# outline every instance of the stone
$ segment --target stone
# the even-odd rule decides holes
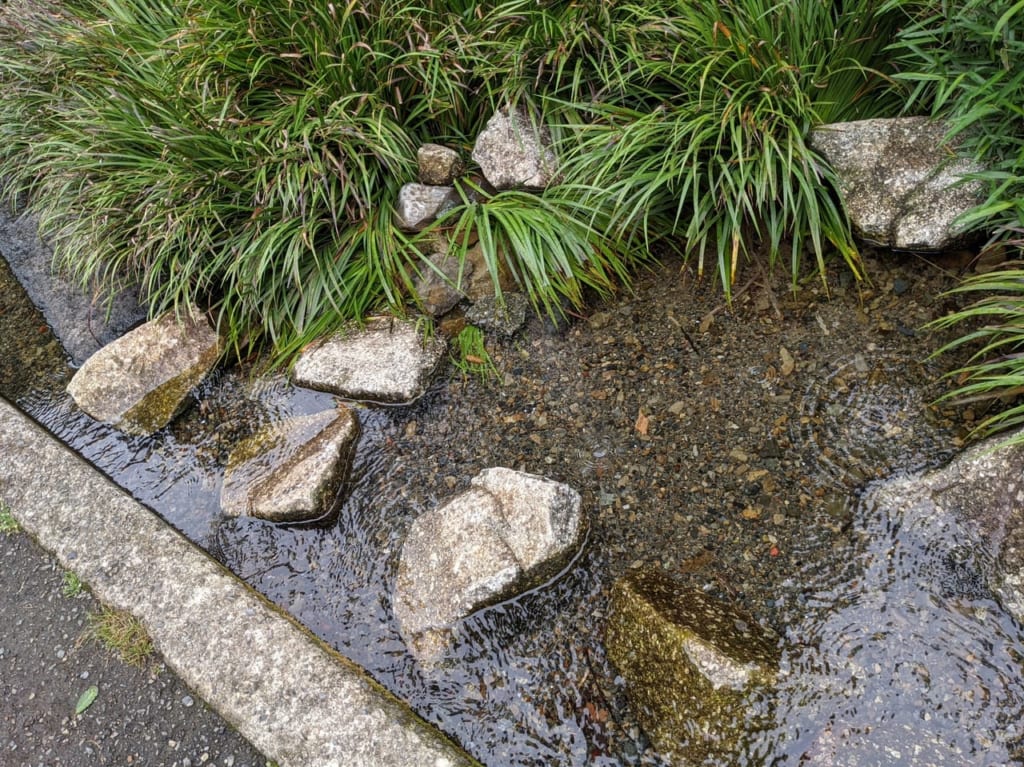
[[[424,392],[446,351],[446,342],[438,336],[426,337],[414,322],[388,318],[376,318],[360,329],[352,328],[322,339],[303,351],[293,370],[293,382],[297,385],[333,393],[352,400],[387,403],[406,403],[415,400]]]
[[[0,204],[0,256],[5,258],[20,283],[44,317],[75,365],[80,365],[99,349],[145,321],[148,317],[137,285],[126,287],[111,296],[85,290],[70,276],[54,268],[52,251],[38,235],[38,218],[28,214],[17,216],[9,214],[5,205]]]
[[[529,301],[526,297],[518,293],[509,292],[503,294],[501,300],[494,296],[485,296],[476,301],[466,312],[466,320],[476,326],[487,332],[494,333],[507,337],[513,337],[526,322],[527,312],[530,306]]]
[[[421,184],[446,187],[452,185],[458,177],[462,175],[465,169],[464,162],[457,151],[438,144],[429,143],[420,146],[417,153],[418,169],[418,179]]]
[[[401,229],[408,231],[421,231],[434,221],[438,216],[458,203],[458,199],[453,186],[432,186],[416,183],[410,183],[402,186],[399,191],[395,216],[396,225]]]
[[[433,664],[441,658],[459,621],[482,608],[542,584],[558,573],[580,546],[583,526],[580,495],[572,488],[549,479],[504,468],[487,469],[472,480],[471,488],[415,519],[402,548],[392,603],[401,634],[412,652],[422,663]]]
[[[338,489],[350,471],[354,446],[359,434],[359,422],[351,408],[342,406],[310,415],[297,416],[270,425],[236,446],[229,456],[221,493],[221,509],[228,516],[248,515],[275,522],[304,522],[326,519],[332,510]]]
[[[812,131],[809,142],[835,170],[848,214],[856,234],[866,240],[892,248],[915,251],[938,251],[954,248],[963,243],[965,237],[957,228],[956,219],[983,201],[983,186],[977,181],[963,182],[964,177],[984,170],[975,161],[957,154],[957,146],[946,139],[948,126],[925,117],[906,117],[890,119],[875,119],[825,125]]]
[[[678,585],[657,569],[632,571],[614,584],[605,640],[608,657],[624,678],[627,697],[639,721],[652,743],[674,765],[735,763],[741,753],[740,739],[761,727],[771,726],[763,705],[750,705],[759,698],[769,700],[776,678],[780,655],[774,635],[747,616],[695,589]]]
[[[465,250],[465,263],[472,266],[470,278],[466,287],[466,297],[474,303],[488,297],[494,297],[496,293],[495,278],[491,273],[481,244],[477,242]],[[515,290],[517,286],[514,278],[506,262],[506,255],[503,248],[499,245],[496,257],[497,277],[497,283],[503,294]]]
[[[167,425],[187,405],[187,397],[213,367],[221,353],[220,339],[204,317],[193,307],[181,321],[172,312],[140,326],[100,349],[88,358],[69,383],[67,390],[80,408],[94,418],[131,434],[148,435]]]
[[[517,188],[544,189],[558,179],[558,160],[554,153],[549,130],[524,107],[507,107],[496,112],[477,138],[471,157],[477,163],[488,182],[497,190]]]
[[[460,263],[459,259],[439,251],[427,257],[427,263],[420,266],[420,273],[415,282],[414,289],[424,312],[435,317],[441,316],[452,310],[465,295],[464,288],[469,282],[474,270],[473,263],[468,261]]]
[[[943,467],[930,472],[894,479],[881,486],[873,496],[874,505],[890,510],[891,517],[927,519],[930,527],[937,528],[945,520],[954,520],[948,527],[959,532],[941,537],[948,543],[950,558],[955,560],[961,551],[977,550],[978,555],[972,558],[980,576],[1006,609],[1019,621],[1024,622],[1024,444],[1007,444],[1007,435],[996,435],[967,449]]]

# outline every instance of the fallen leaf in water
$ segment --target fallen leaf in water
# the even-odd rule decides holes
[[[635,431],[641,436],[647,436],[649,427],[649,418],[640,409],[635,424]]]

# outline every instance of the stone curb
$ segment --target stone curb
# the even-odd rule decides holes
[[[142,622],[168,666],[189,686],[260,751],[283,767],[454,767],[478,764],[438,731],[417,717],[408,707],[372,681],[361,669],[331,650],[0,397],[0,495],[22,527],[67,568],[75,571],[103,603],[130,612]]]

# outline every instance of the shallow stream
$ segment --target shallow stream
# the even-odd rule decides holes
[[[639,276],[635,293],[596,308],[557,331],[536,320],[517,341],[491,343],[502,382],[466,380],[450,366],[427,395],[410,407],[359,409],[362,430],[354,472],[340,496],[337,520],[325,526],[292,527],[221,516],[217,502],[227,451],[262,422],[333,406],[332,396],[292,388],[284,379],[251,380],[244,369],[220,372],[197,393],[197,402],[178,422],[150,438],[128,438],[80,413],[62,390],[72,371],[44,321],[0,262],[1,393],[193,540],[438,725],[487,765],[663,765],[634,721],[620,679],[603,654],[602,637],[609,588],[627,568],[653,565],[748,612],[783,638],[783,668],[772,728],[752,736],[732,765],[1008,764],[1019,761],[1024,710],[1024,634],[985,588],[986,557],[954,519],[893,517],[873,503],[872,481],[940,464],[954,454],[974,414],[932,407],[943,367],[921,361],[939,342],[918,328],[946,308],[935,296],[950,281],[939,269],[886,257],[869,262],[872,285],[860,288],[833,274],[831,296],[812,280],[792,294],[783,279],[752,282],[727,309],[712,285],[694,285],[678,263]],[[415,517],[468,486],[471,476],[498,464],[566,481],[582,493],[591,531],[581,554],[554,583],[474,615],[461,627],[448,662],[429,672],[407,654],[392,619],[389,596],[403,537]]]

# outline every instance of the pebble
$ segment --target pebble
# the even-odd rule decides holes
[[[194,701],[193,697],[189,695],[184,695],[181,700],[182,704],[186,707],[191,707],[194,705]]]

